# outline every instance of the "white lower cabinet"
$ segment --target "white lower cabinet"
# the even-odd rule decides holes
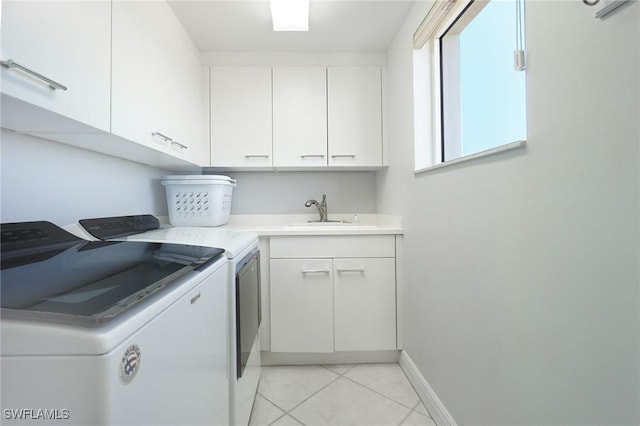
[[[317,353],[322,352],[396,350],[396,296],[394,236],[382,235],[378,236],[300,237],[271,237],[270,280],[271,352]],[[372,257],[355,257],[359,254]]]
[[[331,259],[271,259],[271,348],[273,352],[332,352],[334,347],[333,324],[333,275]]]
[[[334,324],[335,328],[334,345],[336,351],[387,350],[396,349],[396,323],[395,258],[346,258],[344,259],[334,259]]]

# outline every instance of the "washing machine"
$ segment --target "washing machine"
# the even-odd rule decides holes
[[[228,262],[221,248],[157,242],[109,241],[89,241],[79,238],[48,222],[25,222],[0,225],[2,244],[1,269],[0,351],[2,424],[130,425],[229,425],[228,334]]]

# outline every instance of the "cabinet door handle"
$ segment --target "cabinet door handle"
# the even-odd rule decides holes
[[[330,273],[330,270],[326,269],[320,269],[316,270],[302,270],[302,274],[321,273],[326,274]]]
[[[304,154],[299,156],[304,159],[305,158],[323,158],[326,156],[323,154]]]
[[[357,156],[354,154],[342,154],[338,155],[331,155],[332,158],[354,158]]]
[[[362,268],[345,268],[347,269],[338,268],[337,271],[339,273],[347,272],[351,272],[364,273],[366,269]]]
[[[185,145],[175,140],[170,137],[163,134],[157,131],[153,131],[155,132],[152,132],[152,137],[158,138],[164,141],[164,142],[168,142],[173,146],[177,146],[182,149],[188,149],[188,146]]]
[[[269,158],[269,155],[265,154],[245,154],[244,157],[248,159],[251,158]]]
[[[155,137],[159,138],[166,142],[169,142],[174,143],[173,139],[159,132],[155,131],[153,133],[152,131],[152,136]]]
[[[182,149],[188,149],[188,146],[185,145],[178,142],[174,140],[171,140],[171,145],[173,146],[177,146]]]
[[[49,78],[30,69],[15,62],[11,59],[7,59],[9,60],[0,61],[0,64],[5,67],[10,69],[15,68],[24,72],[46,83],[51,89],[55,90],[59,89],[60,90],[66,91],[67,87]]]

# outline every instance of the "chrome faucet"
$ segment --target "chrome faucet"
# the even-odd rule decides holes
[[[320,222],[327,222],[327,209],[326,194],[323,194],[322,198],[322,202],[320,203],[313,199],[308,200],[305,204],[306,207],[311,207],[313,204],[318,210],[318,212],[320,216]]]

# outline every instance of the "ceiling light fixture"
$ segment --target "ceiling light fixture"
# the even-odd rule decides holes
[[[309,31],[309,0],[270,0],[270,5],[274,31]]]

